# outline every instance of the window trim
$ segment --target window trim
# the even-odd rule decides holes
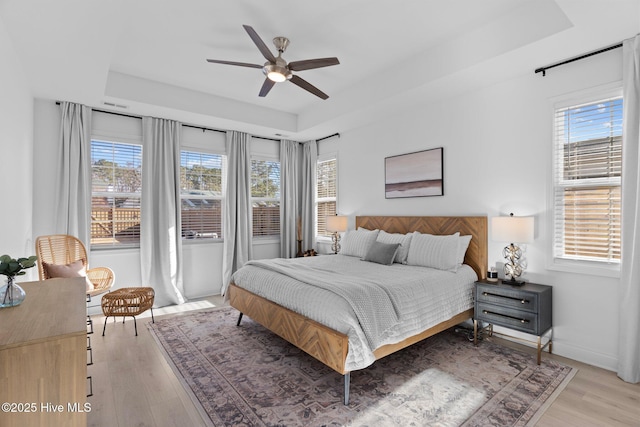
[[[550,99],[549,117],[549,123],[551,123],[550,154],[549,170],[547,175],[548,179],[547,223],[548,227],[547,235],[548,239],[547,262],[547,269],[554,271],[583,274],[604,277],[619,278],[621,263],[609,263],[605,261],[597,261],[562,258],[556,258],[554,253],[555,237],[555,192],[556,188],[555,181],[556,145],[556,128],[555,123],[556,111],[562,108],[581,104],[598,102],[600,100],[617,97],[622,97],[622,82],[616,82],[591,89],[579,91]],[[621,228],[621,239],[624,233]]]
[[[121,136],[109,136],[101,134],[92,133],[90,141],[90,151],[93,151],[93,141],[102,142],[114,144],[129,145],[140,147],[141,153],[140,165],[142,170],[142,153],[144,149],[142,142],[134,138],[129,138]],[[115,250],[130,249],[138,249],[140,246],[140,240],[131,243],[103,244],[91,243],[93,237],[91,231],[94,222],[90,219],[89,226],[89,251]],[[93,159],[90,153],[90,179],[91,183],[90,196],[90,204],[89,208],[91,213],[93,210],[93,200],[94,196],[110,198],[114,198],[114,193],[102,191],[93,191]],[[142,209],[142,185],[139,193],[122,192],[117,194],[131,197],[134,196],[139,196],[140,204],[140,217]]]
[[[279,218],[280,223],[279,227],[279,231],[277,235],[257,236],[254,235],[253,222],[252,223],[252,228],[251,232],[252,244],[267,244],[278,243],[280,242],[282,226],[281,218]],[[281,178],[281,162],[279,157],[260,154],[251,154],[250,157],[251,164],[254,160],[259,161],[271,162],[278,163],[280,176]],[[250,196],[251,202],[251,214],[253,219],[253,203],[256,201],[277,201],[280,207],[282,202],[282,182],[280,179],[278,192],[280,193],[280,198],[258,197]]]
[[[222,233],[224,233],[224,208],[226,200],[227,170],[228,165],[226,153],[221,153],[214,150],[207,150],[200,147],[184,145],[181,145],[180,150],[180,156],[182,157],[183,152],[206,154],[214,156],[221,156],[222,180],[222,194],[219,196],[200,196],[196,195],[190,198],[205,199],[213,199],[221,201],[221,211],[220,224]],[[224,240],[224,234],[222,237],[212,238],[188,239],[183,237],[181,240],[183,245],[222,243]],[[179,194],[179,198],[178,202],[182,207],[183,196],[188,196],[186,195]]]
[[[318,156],[316,162],[316,172],[319,163],[328,161],[335,160],[336,166],[336,176],[335,185],[336,193],[335,197],[336,213],[340,212],[339,211],[338,198],[339,192],[339,176],[338,172],[339,168],[338,152],[330,152]],[[329,236],[319,235],[318,228],[317,217],[314,231],[315,237],[317,242],[331,242],[331,237]],[[319,200],[317,196],[317,185],[318,179],[316,175],[315,189],[314,194],[314,210],[317,214]],[[329,198],[325,201],[330,201]]]

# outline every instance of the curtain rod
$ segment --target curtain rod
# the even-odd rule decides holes
[[[331,138],[335,136],[341,137],[339,133],[334,133],[334,134],[323,137],[316,140],[318,142],[322,141],[323,140]]]
[[[93,111],[125,117],[138,119],[142,119],[142,116],[133,115],[124,113],[117,112],[92,108],[92,112]],[[210,128],[188,124],[182,123],[181,122],[182,126],[203,130],[203,132],[207,130],[216,132],[225,133],[228,131],[218,129]],[[253,137],[272,141],[279,142],[280,139],[266,137],[254,135],[250,135]],[[334,136],[340,136],[339,132],[334,134],[315,140],[319,142],[319,141],[330,138]],[[61,102],[60,101],[56,101],[55,104],[60,106]]]
[[[536,73],[542,72],[542,77],[546,76],[546,70],[559,66],[583,59],[602,53],[615,49],[622,47],[622,42],[617,44],[607,47],[588,53],[572,58],[565,60],[561,62],[544,67],[541,67],[535,70],[535,74]]]

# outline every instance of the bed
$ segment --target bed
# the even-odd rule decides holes
[[[340,303],[341,296],[333,295],[343,287],[340,269],[353,270],[366,281],[369,274],[389,283],[391,290],[384,291],[393,295],[393,273],[409,281],[425,267],[414,267],[397,264],[386,266],[362,261],[358,258],[344,255],[328,255],[306,259],[253,261],[235,273],[225,296],[231,306],[240,311],[238,322],[246,315],[339,373],[344,376],[344,403],[349,404],[350,371],[364,368],[379,359],[460,323],[473,316],[472,289],[473,280],[486,278],[487,260],[487,218],[483,216],[427,217],[392,216],[357,216],[355,229],[382,230],[387,233],[405,234],[415,232],[432,235],[448,236],[458,233],[462,236],[471,236],[464,258],[464,265],[449,276],[442,272],[436,272],[439,281],[457,281],[456,275],[467,285],[457,292],[464,292],[465,303],[437,303],[440,312],[435,320],[424,313],[417,312],[409,327],[403,323],[387,321],[394,325],[383,330],[381,334],[372,334],[371,330],[379,332],[375,325],[361,330],[352,325],[358,320],[341,321],[341,311],[350,311],[352,306]],[[336,289],[306,290],[294,290],[293,285],[303,281],[311,282],[313,269],[319,271],[326,281],[335,283]],[[297,278],[287,270],[295,263],[307,267]],[[297,292],[304,297],[299,299],[301,307],[284,299],[283,293],[292,296]],[[376,316],[384,323],[386,310],[381,309]],[[419,310],[423,303],[415,304],[411,310]],[[329,264],[336,268],[336,273],[330,272]],[[391,306],[396,303],[396,296],[391,299]],[[303,300],[310,300],[309,308]],[[322,316],[323,311],[333,314]],[[345,314],[344,318],[349,319],[351,315]],[[337,314],[328,310],[338,310]],[[395,316],[390,312],[388,318]]]

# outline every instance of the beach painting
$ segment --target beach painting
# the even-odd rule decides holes
[[[443,147],[400,155],[385,158],[385,198],[400,198],[434,196],[440,196],[444,195],[443,183]]]

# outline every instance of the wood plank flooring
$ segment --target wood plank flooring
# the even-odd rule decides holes
[[[88,372],[93,378],[93,396],[88,398],[91,408],[87,418],[89,426],[129,427],[136,426],[162,427],[171,426],[203,426],[207,425],[147,329],[146,323],[151,321],[150,312],[138,317],[138,337],[135,336],[133,320],[129,317],[124,324],[119,317],[114,324],[111,318],[107,324],[105,337],[101,337],[104,320],[103,315],[93,315],[94,332],[91,336],[94,364],[88,367]],[[551,357],[580,370],[536,425],[541,427],[640,426],[640,384],[628,384],[617,378],[615,373],[587,365],[544,352],[543,358]],[[185,313],[189,311],[224,305],[221,297],[213,297],[176,307],[153,309],[156,320],[164,315]],[[534,349],[518,344],[500,340],[501,343],[523,349],[533,355]]]

